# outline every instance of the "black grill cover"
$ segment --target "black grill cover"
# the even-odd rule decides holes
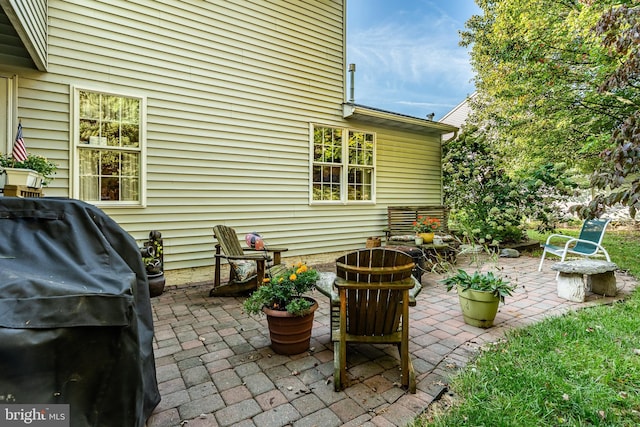
[[[146,274],[135,240],[98,208],[76,200],[62,199],[25,199],[0,196],[0,403],[70,404],[71,426],[142,426],[160,400],[157,384],[152,346],[153,326]]]

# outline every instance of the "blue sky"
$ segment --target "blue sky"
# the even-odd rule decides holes
[[[356,63],[355,84],[355,103],[423,118],[433,111],[436,121],[461,102],[474,91],[472,70],[469,61],[468,49],[459,46],[459,30],[464,29],[464,24],[472,15],[480,12],[473,0],[347,0],[347,63]],[[347,92],[349,96],[350,87],[348,82]]]

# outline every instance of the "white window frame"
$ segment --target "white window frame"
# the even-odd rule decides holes
[[[334,205],[338,204],[345,205],[372,205],[376,203],[376,174],[377,166],[376,154],[377,136],[376,132],[340,126],[311,123],[309,125],[309,204]],[[313,171],[314,165],[326,163],[315,162],[314,155],[314,130],[317,128],[341,129],[343,135],[341,151],[342,162],[334,164],[341,167],[340,176],[340,200],[314,200],[314,179]],[[371,170],[371,200],[348,200],[349,172],[349,167],[363,167],[362,165],[349,164],[349,151],[348,137],[350,133],[363,133],[372,135],[373,139],[372,156],[372,166],[363,166]]]
[[[71,193],[73,198],[80,199],[80,150],[87,147],[87,144],[80,144],[80,110],[79,93],[83,91],[100,94],[119,97],[135,98],[140,100],[139,137],[139,147],[133,148],[105,147],[105,149],[114,149],[129,152],[139,152],[140,156],[139,173],[139,200],[133,201],[124,201],[116,200],[112,201],[100,200],[84,200],[88,203],[103,207],[146,207],[147,197],[147,154],[146,133],[147,101],[146,97],[138,94],[112,91],[92,88],[88,87],[72,86],[70,91],[71,95],[71,109],[72,113],[71,124],[71,142],[70,157],[72,165]],[[91,146],[92,149],[101,148],[100,146]]]

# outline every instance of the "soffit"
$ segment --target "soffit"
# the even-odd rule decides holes
[[[23,42],[6,12],[1,6],[0,9],[0,66],[5,65],[13,67],[20,67],[34,69],[38,69],[29,51]]]
[[[382,126],[426,134],[435,135],[441,135],[459,131],[457,127],[434,121],[396,113],[352,103],[343,103],[343,117],[347,119],[378,126]]]

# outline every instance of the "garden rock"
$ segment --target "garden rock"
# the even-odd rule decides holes
[[[516,258],[520,257],[520,253],[518,250],[510,248],[502,248],[499,255],[500,257],[509,258]]]

